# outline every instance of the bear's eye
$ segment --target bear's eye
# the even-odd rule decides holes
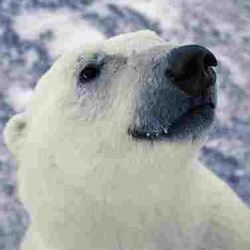
[[[79,75],[79,79],[80,83],[84,84],[85,83],[89,82],[99,76],[100,72],[100,66],[98,65],[92,64],[87,65],[85,68],[84,67],[81,71]]]

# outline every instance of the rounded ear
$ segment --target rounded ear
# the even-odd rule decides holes
[[[3,133],[4,141],[8,148],[11,153],[16,157],[17,157],[20,148],[23,144],[24,139],[26,131],[27,123],[27,117],[25,113],[19,113],[10,118],[5,127]]]

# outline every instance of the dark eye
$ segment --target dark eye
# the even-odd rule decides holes
[[[80,73],[79,78],[80,83],[86,83],[92,80],[93,80],[99,75],[100,71],[100,66],[94,64],[90,64],[88,65],[84,68],[82,69]]]

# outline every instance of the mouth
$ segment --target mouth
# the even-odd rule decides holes
[[[197,111],[203,108],[211,108],[213,111],[215,108],[215,104],[211,102],[210,103],[202,104],[197,105],[189,109],[188,113],[192,113]]]
[[[151,132],[139,130],[135,128],[129,127],[128,132],[129,135],[136,139],[149,140],[183,140],[189,137],[194,139],[202,135],[202,132],[197,129],[199,125],[206,124],[206,128],[210,126],[214,119],[216,105],[212,102],[206,102],[204,105],[204,103],[193,106],[184,114],[167,127],[162,126],[161,130],[155,132],[149,131]]]

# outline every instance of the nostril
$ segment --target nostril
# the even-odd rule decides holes
[[[209,66],[217,66],[217,61],[215,56],[209,51],[207,51],[207,55],[205,55],[204,61],[204,65],[205,69],[208,69]]]
[[[167,69],[166,68],[165,74],[166,72],[166,76],[172,81],[175,81],[176,79],[176,77],[172,71],[173,70]]]
[[[209,74],[210,73],[209,70],[209,66],[205,65],[204,68],[206,73]]]

